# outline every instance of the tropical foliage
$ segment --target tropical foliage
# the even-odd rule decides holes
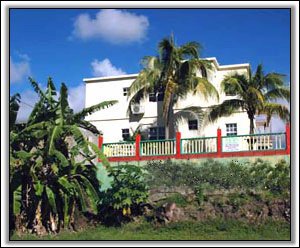
[[[19,106],[20,95],[11,96],[10,107],[10,120],[11,124],[10,141],[10,205],[18,224],[22,228],[31,230],[35,233],[56,232],[62,228],[70,228],[74,223],[74,213],[76,208],[83,212],[97,212],[98,193],[99,183],[96,176],[97,167],[94,162],[96,156],[100,157],[105,164],[107,160],[95,145],[88,141],[82,133],[80,127],[95,134],[100,134],[96,127],[84,120],[85,116],[99,110],[112,106],[117,101],[107,101],[84,109],[76,114],[69,106],[67,87],[62,82],[58,98],[54,84],[49,77],[46,92],[42,91],[37,82],[30,78],[30,82],[39,98],[32,111],[27,122],[21,130],[16,130],[15,125],[16,116]]]
[[[277,100],[284,99],[290,102],[290,91],[284,84],[284,75],[277,73],[272,73],[264,74],[262,65],[258,65],[256,72],[252,75],[250,71],[249,76],[236,73],[237,74],[226,76],[221,83],[221,87],[222,91],[231,95],[236,95],[237,98],[226,100],[219,105],[213,106],[208,118],[213,121],[223,116],[229,116],[236,112],[241,110],[246,111],[250,122],[250,134],[254,134],[254,119],[256,114],[265,114],[267,117],[267,122],[270,122],[272,115],[276,114],[283,120],[289,121],[290,117],[289,110],[285,105],[274,102]]]
[[[160,187],[161,186],[171,187],[178,186],[176,187],[186,186],[194,190],[197,195],[200,191],[226,190],[235,190],[238,192],[254,191],[258,192],[262,191],[266,191],[274,195],[280,195],[285,197],[289,197],[290,187],[290,163],[283,159],[272,163],[266,160],[258,159],[253,162],[242,161],[244,162],[232,161],[222,162],[210,159],[199,164],[195,164],[190,162],[178,163],[167,160],[163,162],[154,161],[148,162],[145,169],[147,170],[146,181],[150,188]]]
[[[158,56],[147,56],[142,59],[142,64],[143,68],[136,79],[130,87],[128,97],[130,98],[129,105],[129,113],[131,104],[138,102],[150,94],[163,93],[163,117],[166,128],[166,138],[169,138],[169,129],[173,124],[171,121],[173,117],[173,107],[178,101],[180,99],[184,98],[189,92],[200,93],[206,98],[213,96],[218,97],[218,92],[205,76],[207,70],[211,69],[211,65],[209,61],[199,58],[199,51],[200,45],[196,42],[189,42],[181,46],[176,46],[173,36],[163,39],[158,45]],[[202,120],[203,112],[198,106],[194,106],[194,108],[189,108],[182,111],[189,113],[189,114],[194,113],[197,118]],[[198,71],[202,71],[202,77],[198,76]]]
[[[117,225],[121,223],[125,219],[129,220],[131,216],[138,214],[140,209],[140,205],[146,202],[149,194],[147,185],[145,182],[145,172],[141,167],[133,165],[127,164],[121,165],[108,167],[109,175],[107,176],[112,177],[111,187],[102,193],[100,208],[101,208],[101,217],[104,223]]]

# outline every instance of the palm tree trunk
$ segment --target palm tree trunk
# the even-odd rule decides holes
[[[249,134],[254,134],[254,117],[250,118],[250,130]]]
[[[251,135],[254,134],[254,117],[249,117],[250,121],[250,130],[249,134]],[[254,146],[254,144],[256,141],[254,136],[250,136],[249,144],[250,148],[250,150],[253,150]]]
[[[169,124],[166,124],[165,127],[165,139],[169,139],[170,137],[170,131]]]

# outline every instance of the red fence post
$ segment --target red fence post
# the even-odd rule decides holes
[[[180,132],[176,132],[176,157],[178,160],[181,156],[181,134]]]
[[[101,134],[98,138],[98,146],[99,150],[102,150],[103,141],[103,137]],[[98,158],[98,162],[100,162],[100,158]]]
[[[218,128],[217,131],[217,157],[222,157],[222,133],[220,128]]]
[[[142,135],[138,134],[137,133],[135,142],[136,150],[135,159],[138,160],[140,160],[140,146],[141,136]]]
[[[290,154],[290,123],[287,123],[286,126],[286,153],[289,154]]]

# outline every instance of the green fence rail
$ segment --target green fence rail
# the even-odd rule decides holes
[[[273,150],[281,150],[286,149],[286,137],[285,133],[269,133],[267,134],[260,134],[244,135],[230,136],[222,137],[222,152],[231,152],[250,151]]]
[[[170,155],[174,155],[176,152],[176,140],[174,139],[168,139],[164,140],[153,140],[141,141],[140,144],[140,155],[143,156],[151,156]]]
[[[107,143],[103,144],[103,152],[105,156],[110,157],[128,157],[135,156],[136,154],[136,147],[135,142],[119,142],[117,143]]]
[[[199,137],[195,138],[187,138],[181,139],[181,153],[184,154],[196,154],[209,153],[213,153],[217,152],[217,137]]]

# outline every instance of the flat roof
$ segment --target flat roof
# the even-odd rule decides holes
[[[113,76],[101,77],[85,78],[82,80],[86,83],[94,82],[109,81],[120,80],[133,79],[137,77],[138,75],[138,73],[134,74],[128,74]],[[218,61],[217,61],[216,57],[211,57],[207,58],[202,58],[200,59],[212,61],[218,70],[238,69],[242,69],[244,68],[249,70],[250,68],[250,64],[248,63],[239,64],[223,65],[219,65]]]

